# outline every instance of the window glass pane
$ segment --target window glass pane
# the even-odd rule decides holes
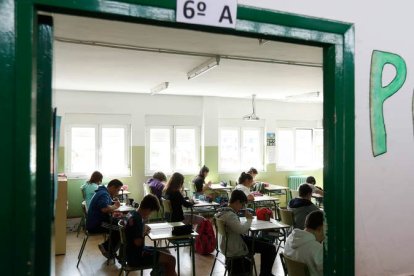
[[[239,152],[239,133],[238,129],[220,129],[219,142],[219,155],[220,153],[219,160],[220,170],[227,171],[239,171],[240,167]]]
[[[126,137],[125,128],[102,128],[102,136],[101,161],[102,171],[106,174],[123,174],[128,173],[128,166],[126,156],[126,150],[125,139]]]
[[[295,151],[296,155],[296,166],[311,166],[312,164],[313,147],[312,140],[312,130],[310,129],[297,129],[296,132],[296,147]]]
[[[278,162],[277,166],[285,166],[287,167],[294,166],[294,137],[293,132],[292,130],[288,130],[280,129],[277,133],[278,136],[276,141],[276,145],[278,149],[278,157],[277,162]]]
[[[316,166],[318,166],[322,167],[323,165],[323,129],[314,129],[313,135],[314,151],[314,161]]]
[[[198,166],[197,157],[196,150],[197,152],[196,145],[196,129],[182,129],[179,128],[175,130],[175,170],[186,172],[192,172],[197,171]]]
[[[149,155],[149,169],[152,171],[158,171],[171,172],[171,132],[169,128],[164,129],[150,129],[150,135],[149,139],[150,141],[149,150],[150,150]]]
[[[254,167],[259,170],[263,169],[262,147],[261,130],[259,129],[242,129],[242,136],[241,159],[241,166],[246,170],[251,167]]]
[[[70,167],[70,171],[73,173],[82,173],[89,174],[97,169],[96,158],[96,151],[95,128],[93,127],[72,127],[71,132],[71,147],[70,158],[71,162]]]

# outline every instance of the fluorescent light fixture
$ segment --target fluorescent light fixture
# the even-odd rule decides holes
[[[256,95],[254,93],[252,96],[252,106],[253,112],[251,114],[243,116],[243,120],[247,120],[252,121],[260,120],[260,119],[255,113],[255,99]]]
[[[220,60],[220,56],[216,56],[216,57],[210,59],[196,67],[187,73],[188,80],[192,79],[202,74],[219,65]]]
[[[150,92],[151,92],[151,95],[154,95],[162,91],[167,89],[169,85],[169,82],[163,82],[158,85],[152,88]]]
[[[316,92],[311,92],[293,95],[287,96],[285,98],[286,101],[294,102],[313,103],[321,102],[323,100],[322,93],[318,91]]]
[[[320,92],[318,91],[316,92],[310,92],[301,94],[291,95],[286,97],[286,98],[291,99],[303,99],[318,98],[320,94]]]

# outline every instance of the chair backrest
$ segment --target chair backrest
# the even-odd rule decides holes
[[[297,190],[290,190],[290,197],[291,199],[299,197],[299,191]]]
[[[85,200],[83,201],[82,201],[81,205],[83,213],[84,216],[87,217],[87,208],[88,210],[87,205]]]
[[[121,244],[125,244],[127,243],[126,239],[125,230],[125,224],[124,220],[120,220],[118,223],[118,225],[120,236],[120,240]]]
[[[125,263],[126,253],[126,249],[127,243],[125,231],[125,222],[124,220],[120,220],[118,223],[118,227],[120,236],[120,247],[119,256],[121,265],[123,266],[127,263]]]
[[[290,226],[294,227],[294,218],[293,211],[287,209],[279,208],[278,209],[278,214],[280,218],[280,221],[285,224]]]
[[[217,239],[216,247],[217,251],[220,251],[219,244],[218,246],[219,240],[218,236],[219,237],[220,235],[220,240],[225,239],[225,252],[221,252],[225,257],[227,254],[227,243],[228,239],[227,238],[227,234],[225,222],[224,220],[216,218],[214,218],[214,224],[216,229],[217,237],[216,241]]]
[[[283,267],[287,270],[287,275],[292,276],[309,276],[310,274],[307,265],[303,263],[299,262],[296,261],[286,256],[282,253],[280,253],[280,257],[282,262]]]
[[[171,205],[171,201],[164,198],[162,198],[162,202],[164,214],[164,218],[168,221],[172,220],[171,219],[172,208]],[[167,217],[166,214],[169,214]]]
[[[191,193],[197,192],[196,191],[195,185],[193,181],[189,181],[188,183],[188,187],[189,187]]]
[[[84,191],[83,187],[82,185],[81,192],[81,193],[83,201],[87,200],[86,199],[85,190]]]
[[[234,187],[237,185],[237,181],[229,180],[228,182],[229,186]]]
[[[143,184],[144,190],[144,196],[149,195],[147,194],[151,194],[151,190],[149,186],[149,184],[145,183]]]

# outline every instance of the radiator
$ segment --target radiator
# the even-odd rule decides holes
[[[289,189],[294,190],[298,190],[299,186],[304,183],[306,183],[306,180],[307,176],[288,176],[288,185]]]

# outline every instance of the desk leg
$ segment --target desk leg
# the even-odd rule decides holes
[[[176,251],[177,249],[177,265],[178,275],[180,275],[180,257],[179,253],[180,247],[177,243]]]
[[[196,274],[195,269],[196,271],[195,264],[195,254],[194,243],[194,239],[192,236],[191,241],[191,247],[190,249],[192,252],[191,251],[192,255],[192,266],[193,274],[191,275],[195,276]]]
[[[157,268],[157,260],[156,256],[158,251],[157,248],[157,241],[155,240],[153,241],[154,245],[154,249],[153,262],[153,268],[154,266],[153,270],[156,266]]]

